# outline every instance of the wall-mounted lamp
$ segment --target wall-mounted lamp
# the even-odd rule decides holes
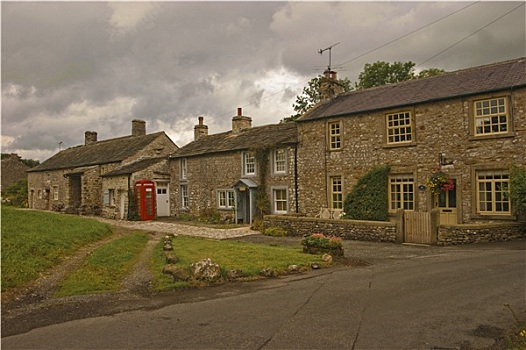
[[[452,165],[454,161],[446,159],[445,154],[443,153],[439,153],[439,166]]]

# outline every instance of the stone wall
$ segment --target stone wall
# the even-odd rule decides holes
[[[443,153],[452,164],[442,167],[443,171],[457,181],[457,206],[459,223],[480,223],[516,220],[514,216],[502,217],[476,214],[476,191],[474,187],[476,171],[481,169],[504,170],[511,164],[526,164],[526,89],[522,88],[511,92],[507,91],[490,95],[460,98],[417,105],[399,109],[385,110],[373,112],[298,123],[300,141],[298,151],[299,193],[300,213],[313,216],[323,208],[329,207],[329,180],[331,176],[341,176],[343,181],[343,191],[344,197],[350,192],[357,180],[374,167],[382,165],[391,165],[391,174],[411,174],[414,179],[415,211],[429,211],[435,206],[433,197],[428,190],[417,190],[418,186],[426,184],[426,180],[439,166],[438,160],[439,154]],[[505,96],[512,110],[509,114],[512,118],[511,133],[489,137],[476,137],[472,136],[473,124],[472,107],[475,99],[492,97]],[[385,117],[387,113],[400,112],[409,111],[413,117],[413,142],[397,146],[387,145],[385,141]],[[342,132],[342,150],[329,151],[327,143],[328,122],[340,121]]]
[[[340,237],[343,239],[352,240],[384,242],[397,242],[396,223],[390,222],[347,220],[325,219],[306,217],[268,215],[264,217],[264,227],[280,227],[287,231],[288,235],[293,236],[302,236],[317,233],[322,233],[326,235],[332,235]]]
[[[482,243],[504,241],[523,238],[526,237],[526,223],[506,224],[500,223],[498,224],[457,225],[453,226],[439,226],[438,230],[437,243],[439,245],[454,245],[459,244]]]

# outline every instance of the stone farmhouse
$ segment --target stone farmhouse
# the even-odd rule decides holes
[[[345,196],[365,173],[380,165],[390,165],[388,185],[388,202],[390,215],[394,219],[397,209],[427,213],[435,208],[440,211],[440,225],[517,222],[517,217],[508,197],[509,169],[512,164],[526,165],[526,60],[523,58],[447,73],[441,75],[340,94],[321,103],[297,120],[298,134],[297,162],[299,182],[297,194],[301,213],[311,217],[320,212],[320,208],[337,211],[342,209]],[[439,169],[448,175],[455,187],[447,191],[432,195],[425,181]]]
[[[194,129],[194,141],[179,149],[177,153],[170,157],[171,183],[177,185],[171,192],[172,211],[176,216],[184,213],[195,216],[208,212],[220,213],[223,219],[239,223],[252,223],[257,214],[287,214],[296,212],[298,203],[296,198],[298,182],[296,170],[297,138],[297,126],[292,123],[252,127],[252,118],[243,115],[242,109],[238,108],[237,115],[232,118],[232,130],[223,133],[208,135],[208,128],[203,117],[199,117],[199,122]]]
[[[168,165],[168,155],[174,153],[178,148],[164,132],[146,134],[146,123],[141,120],[132,120],[132,135],[98,141],[96,131],[85,131],[85,144],[63,150],[27,172],[28,180],[28,202],[30,208],[88,215],[99,215],[115,219],[125,219],[128,212],[128,194],[138,180],[148,180],[153,182],[159,195],[149,194],[156,199],[157,216],[169,215],[168,183],[170,179]]]

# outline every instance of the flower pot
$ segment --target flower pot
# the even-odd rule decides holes
[[[327,248],[308,246],[304,246],[303,248],[303,252],[305,253],[319,255],[326,253],[331,255],[334,256],[340,257],[344,255],[344,251],[343,248],[339,247],[335,248]]]

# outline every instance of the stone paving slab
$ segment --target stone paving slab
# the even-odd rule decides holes
[[[260,232],[251,230],[250,227],[245,227],[230,229],[218,229],[207,227],[194,226],[177,223],[153,221],[137,221],[115,220],[107,219],[99,217],[90,217],[92,218],[110,225],[123,227],[131,229],[165,233],[166,234],[172,234],[221,240],[226,239],[240,237],[250,235],[257,234]]]

